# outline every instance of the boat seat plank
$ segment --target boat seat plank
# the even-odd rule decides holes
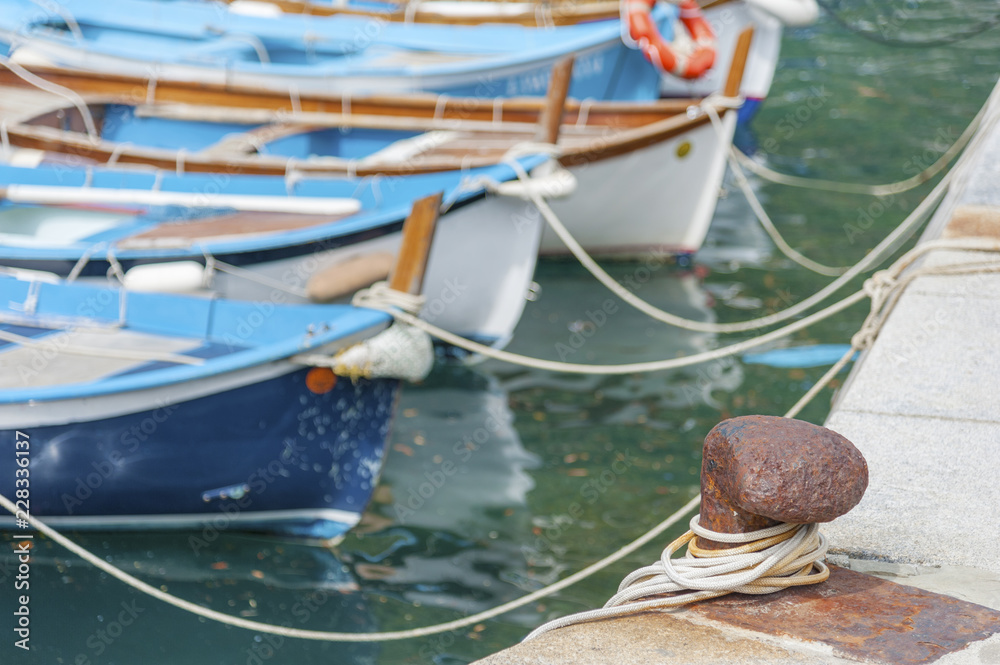
[[[13,344],[0,348],[0,389],[23,389],[94,382],[149,363],[143,360],[89,356],[62,352],[66,346],[115,349],[156,353],[182,353],[202,346],[202,340],[180,338],[142,333],[125,329],[112,328],[108,329],[80,329],[58,332],[41,339],[45,346],[47,363],[37,363],[38,349]]]
[[[183,354],[189,357],[206,359],[206,360],[227,355],[248,349],[228,341],[224,343],[209,341],[198,347],[187,351]],[[115,377],[163,369],[176,366],[172,363],[162,360],[158,360],[142,364],[117,373]]]
[[[346,215],[321,215],[239,212],[176,222],[166,222],[122,239],[116,243],[117,248],[125,249],[167,246],[189,246],[196,241],[215,240],[226,237],[259,235],[301,229],[328,223],[342,219]]]
[[[256,153],[259,147],[271,142],[287,137],[319,130],[324,128],[318,126],[299,124],[278,123],[266,125],[250,130],[227,135],[217,142],[199,151],[199,155],[206,157],[221,157],[234,154],[247,155]]]

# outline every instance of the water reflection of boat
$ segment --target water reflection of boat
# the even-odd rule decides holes
[[[328,662],[374,665],[381,649],[378,644],[324,643],[262,635],[198,619],[140,594],[134,594],[85,562],[67,556],[61,547],[46,539],[35,539],[32,551],[31,599],[34,607],[60,608],[56,611],[32,613],[35,635],[46,638],[31,646],[38,663],[168,662],[183,662],[192,665],[216,665],[220,662],[253,665],[269,662],[309,663]],[[379,624],[352,572],[331,550],[291,541],[200,531],[172,533],[121,534],[75,534],[75,540],[146,581],[191,601],[228,614],[300,628],[362,633],[379,630]],[[8,545],[0,557],[0,572],[17,563]],[[164,644],[161,630],[165,624],[185,637]]]
[[[508,406],[508,395],[494,376],[469,370],[445,369],[422,386],[407,386],[400,396],[399,416],[393,429],[391,450],[382,478],[383,491],[370,510],[372,520],[387,527],[364,535],[365,552],[350,539],[340,548],[345,560],[350,560],[359,577],[366,577],[365,586],[425,607],[449,608],[466,614],[484,610],[534,589],[526,561],[515,538],[500,534],[527,533],[531,527],[526,498],[535,483],[527,471],[539,465],[539,459],[523,447]],[[531,625],[533,612],[525,610],[523,624]],[[518,612],[506,618],[519,623]]]
[[[592,364],[637,362],[695,354],[715,347],[715,335],[682,330],[662,324],[624,303],[588,277],[576,264],[551,263],[539,265],[535,276],[541,286],[535,300],[527,305],[510,349],[529,356]],[[725,359],[675,371],[606,377],[591,375],[565,375],[494,364],[489,367],[503,378],[504,388],[511,392],[543,387],[573,393],[600,393],[602,408],[588,414],[607,424],[652,420],[657,411],[714,404],[713,390],[733,391],[742,383],[742,369],[736,362]],[[623,284],[654,305],[687,318],[702,321],[714,321],[713,297],[704,287],[697,273],[666,266],[653,255],[642,262],[612,266],[609,272]]]

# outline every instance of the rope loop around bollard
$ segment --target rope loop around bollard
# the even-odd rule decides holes
[[[616,594],[600,609],[582,612],[556,619],[536,629],[523,640],[528,641],[544,633],[576,624],[626,615],[648,610],[674,608],[736,592],[757,595],[773,593],[790,587],[820,583],[829,578],[829,570],[823,561],[829,545],[816,524],[794,524],[784,523],[747,533],[719,533],[700,526],[698,514],[690,520],[690,530],[666,546],[656,563],[635,570],[623,579]],[[718,542],[738,544],[734,549],[706,550],[697,546],[695,538],[705,538]],[[685,545],[688,549],[684,557],[672,558]]]

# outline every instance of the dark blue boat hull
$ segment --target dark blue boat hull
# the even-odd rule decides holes
[[[30,441],[30,514],[72,528],[170,528],[261,531],[323,540],[339,537],[356,522],[372,495],[381,470],[399,382],[394,380],[339,379],[331,391],[316,395],[306,387],[307,367],[270,380],[151,410],[89,422],[22,429]],[[15,431],[0,430],[0,488],[7,497],[15,497]]]

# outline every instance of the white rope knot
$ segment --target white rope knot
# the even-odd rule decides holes
[[[851,337],[851,349],[852,355],[855,350],[865,350],[871,348],[877,336],[877,330],[873,327],[865,326]]]
[[[527,636],[526,641],[551,630],[583,622],[623,615],[645,610],[675,607],[736,592],[748,594],[769,594],[789,587],[820,583],[829,577],[829,570],[823,561],[829,545],[816,524],[782,524],[747,533],[732,534],[715,532],[700,526],[698,514],[690,520],[690,530],[667,546],[657,563],[636,570],[623,579],[616,594],[609,599],[603,608],[564,617],[543,625]],[[732,548],[720,550],[701,549],[695,542],[696,537],[738,545]],[[687,544],[685,557],[674,559],[673,555]]]
[[[873,302],[883,302],[888,294],[895,290],[898,286],[898,281],[894,275],[888,270],[882,270],[875,273],[864,282],[863,289]]]
[[[412,294],[391,289],[386,281],[379,281],[366,288],[357,292],[352,300],[352,305],[390,312],[394,309],[415,315],[419,313],[425,302],[424,296],[420,294]]]
[[[697,106],[705,109],[708,107],[715,108],[738,109],[742,107],[746,99],[742,96],[726,96],[721,93],[715,92],[704,98]]]
[[[544,142],[524,141],[514,145],[505,152],[501,159],[502,162],[509,163],[518,158],[523,157],[544,154],[554,158],[562,155],[563,151],[558,145]]]

